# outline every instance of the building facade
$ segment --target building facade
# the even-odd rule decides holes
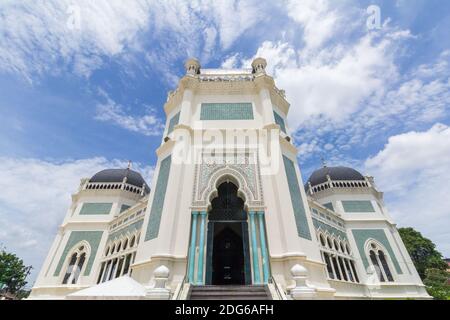
[[[190,299],[196,293],[201,297],[201,290],[208,290],[218,298],[226,296],[213,291],[214,287],[239,286],[243,297],[256,288],[264,288],[269,299],[348,299],[429,298],[383,201],[383,195],[377,188],[372,177],[365,177],[355,170],[344,167],[324,167],[316,170],[304,185],[297,159],[297,149],[292,142],[286,118],[290,107],[283,90],[277,88],[272,77],[266,74],[266,60],[257,57],[249,70],[202,69],[194,58],[186,62],[186,75],[182,77],[176,90],[169,93],[164,109],[167,117],[166,127],[160,147],[156,151],[158,159],[151,189],[138,173],[130,169],[108,169],[82,180],[31,293],[31,299],[65,298],[81,295],[102,295],[101,291],[116,292],[111,288],[117,279],[128,279],[130,286],[142,286],[142,299]],[[121,293],[119,287],[115,297],[126,297],[128,292]]]

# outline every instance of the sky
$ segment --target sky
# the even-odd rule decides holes
[[[268,61],[267,72],[274,77],[278,87],[285,90],[291,106],[288,121],[293,140],[299,151],[298,158],[304,182],[324,158],[328,166],[339,165],[351,166],[375,178],[376,185],[384,194],[387,207],[399,227],[414,227],[435,243],[444,256],[450,257],[450,38],[450,2],[443,0],[342,0],[283,0],[279,1],[241,0],[154,1],[150,0],[69,0],[25,1],[3,0],[0,5],[0,159],[2,166],[0,181],[0,244],[19,255],[25,263],[34,267],[29,283],[34,281],[80,181],[105,168],[125,167],[128,161],[150,182],[156,161],[155,149],[160,145],[165,121],[163,106],[169,90],[173,90],[184,71],[183,62],[189,57],[197,57],[205,68],[247,68],[254,57],[261,56]]]

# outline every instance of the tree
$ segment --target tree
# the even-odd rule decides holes
[[[15,254],[6,252],[5,249],[0,248],[0,286],[3,286],[2,290],[14,295],[22,295],[25,291],[23,289],[27,283],[26,279],[31,272],[32,266],[25,266],[22,259],[18,258]]]
[[[430,269],[447,270],[447,264],[443,260],[441,253],[437,251],[434,243],[430,240],[422,236],[422,234],[412,228],[400,228],[398,230],[401,237],[421,278],[424,279],[426,278],[426,270]]]
[[[448,282],[449,277],[449,273],[445,270],[443,270],[430,268],[426,270],[426,278],[424,279],[424,283],[427,287],[427,291],[436,299],[443,300],[450,300],[450,286]]]

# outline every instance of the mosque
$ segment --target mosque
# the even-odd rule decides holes
[[[30,299],[228,299],[295,300],[310,299],[430,299],[383,201],[383,194],[377,187],[373,178],[348,167],[323,167],[314,171],[305,184],[297,160],[298,151],[292,141],[286,119],[290,106],[283,90],[277,88],[273,78],[266,73],[266,60],[256,57],[250,69],[202,69],[197,59],[190,59],[185,63],[186,72],[175,91],[169,92],[164,108],[167,120],[160,147],[156,150],[157,160],[152,184],[148,185],[139,173],[130,169],[106,169],[81,180],[32,290]]]

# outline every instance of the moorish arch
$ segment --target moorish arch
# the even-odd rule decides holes
[[[234,285],[267,283],[269,276],[269,262],[266,238],[264,211],[261,207],[261,198],[255,195],[254,181],[249,181],[248,176],[238,168],[232,165],[228,165],[211,170],[205,187],[197,204],[202,203],[192,213],[191,235],[188,268],[188,280],[194,284],[219,285]]]
[[[210,177],[207,186],[202,195],[202,199],[207,205],[208,211],[211,207],[212,200],[218,196],[218,187],[224,182],[230,182],[234,184],[238,189],[237,195],[244,200],[244,205],[248,210],[249,203],[255,200],[255,198],[249,186],[247,179],[241,172],[236,169],[232,167],[226,167],[218,170],[213,173]]]

